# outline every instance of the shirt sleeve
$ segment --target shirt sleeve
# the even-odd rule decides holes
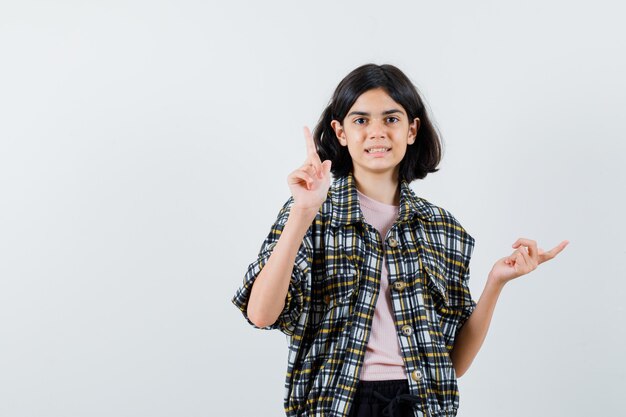
[[[443,329],[447,350],[452,350],[459,331],[469,318],[475,309],[477,304],[472,297],[469,286],[470,272],[470,262],[473,251],[475,239],[465,231],[459,235],[458,241],[462,255],[459,259],[459,267],[454,272],[448,286],[448,304],[444,311],[443,319],[444,323]]]
[[[278,329],[287,335],[292,335],[303,310],[307,288],[308,276],[311,272],[312,255],[311,228],[310,226],[300,246],[295,259],[290,282],[285,302],[285,307],[274,324],[264,327],[258,327],[248,318],[247,307],[252,287],[257,277],[270,257],[288,219],[290,210],[294,200],[291,196],[281,209],[268,235],[261,246],[257,259],[249,265],[244,277],[242,286],[238,288],[231,302],[239,308],[249,324],[256,328],[267,330]]]

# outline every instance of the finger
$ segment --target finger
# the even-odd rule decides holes
[[[549,260],[553,258],[565,248],[569,243],[569,241],[562,241],[560,244],[548,251],[544,253],[540,256],[540,263]]]
[[[317,174],[317,172],[314,166],[310,164],[306,163],[299,168],[299,169],[304,171],[310,175],[312,177],[316,176]]]
[[[314,177],[304,170],[299,170],[301,171],[298,171],[304,179],[306,179],[307,182],[312,183],[315,181]]]
[[[304,126],[304,131],[306,143],[307,151],[307,162],[311,163],[315,169],[317,173],[321,173],[322,168],[321,167],[322,163],[317,152],[312,134],[307,126]]]
[[[304,171],[300,169],[298,169],[290,174],[288,178],[288,182],[291,184],[297,184],[295,183],[305,182],[309,183],[313,181],[312,177],[307,173]]]
[[[326,175],[330,173],[332,166],[332,161],[330,160],[325,160],[322,165],[324,169],[324,172]]]
[[[521,256],[521,254],[517,250],[512,253],[512,254],[505,258],[504,263],[512,267],[515,267],[515,264],[520,262],[519,256]]]
[[[529,248],[537,248],[537,243],[535,240],[524,238],[519,238],[513,243],[512,247],[515,248],[519,247],[521,245],[525,246]]]
[[[569,240],[565,240],[560,243],[560,244],[548,251],[544,253],[540,256],[540,263],[544,262],[553,258],[559,253],[569,244]]]
[[[513,248],[517,248],[521,245],[526,246],[528,253],[533,260],[537,263],[538,263],[538,255],[537,243],[535,240],[523,238],[519,238],[512,246]]]
[[[295,184],[303,182],[306,183],[307,189],[310,189],[313,184],[314,180],[313,179],[306,171],[302,170],[296,170],[290,175],[289,180],[291,184]]]
[[[510,266],[512,266],[515,262],[515,260],[517,256],[518,251],[514,251],[512,254],[505,258],[504,263]]]
[[[315,179],[319,180],[323,179],[325,174],[327,171],[327,169],[323,163],[318,170],[313,165],[309,164],[301,166],[303,167],[300,168],[304,170]]]
[[[525,251],[523,249],[521,250],[519,249],[515,251],[514,256],[516,269],[519,271],[519,269],[523,269],[523,270],[527,269],[528,265],[527,264],[527,259],[524,255]]]
[[[522,248],[518,248],[523,258],[524,265],[524,269],[529,272],[536,268],[535,264],[536,265],[535,261],[534,261],[525,247],[520,247]]]

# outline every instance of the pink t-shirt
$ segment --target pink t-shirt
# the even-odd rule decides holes
[[[379,380],[406,379],[407,375],[400,349],[397,330],[394,321],[393,313],[391,307],[391,298],[389,288],[387,262],[382,262],[380,290],[375,309],[370,337],[367,346],[360,377],[361,380]],[[369,198],[357,190],[359,200],[364,217],[367,222],[380,232],[380,239],[384,239],[389,230],[398,217],[399,206],[385,204]]]

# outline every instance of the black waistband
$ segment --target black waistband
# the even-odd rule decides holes
[[[361,400],[365,400],[369,399],[373,402],[381,402],[373,393],[375,391],[387,397],[393,397],[397,395],[399,391],[402,393],[409,393],[409,387],[408,382],[405,378],[400,380],[365,381],[359,381],[357,388],[357,395]]]
[[[383,411],[383,415],[394,416],[398,412],[398,408],[402,403],[409,404],[414,404],[422,402],[419,397],[409,393],[409,385],[406,379],[400,380],[366,381],[359,381],[355,400],[362,402],[375,403],[383,404],[385,407]]]

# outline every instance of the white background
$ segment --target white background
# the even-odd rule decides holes
[[[203,1],[6,1],[0,7],[0,415],[8,417],[158,416],[281,416],[287,345],[283,334],[252,329],[230,301],[289,193],[285,177],[305,159],[302,125],[314,126],[338,82],[351,70],[367,62],[397,64],[415,83],[430,106],[445,143],[441,171],[411,185],[418,195],[451,211],[476,240],[471,281],[472,296],[478,301],[493,262],[512,252],[511,244],[519,237],[533,238],[546,250],[567,238],[571,243],[557,258],[507,285],[500,298],[487,338],[471,369],[460,379],[461,417],[619,415],[623,407],[625,334],[624,214],[626,78],[624,10],[617,2],[528,1],[518,2],[229,1],[228,5]]]

